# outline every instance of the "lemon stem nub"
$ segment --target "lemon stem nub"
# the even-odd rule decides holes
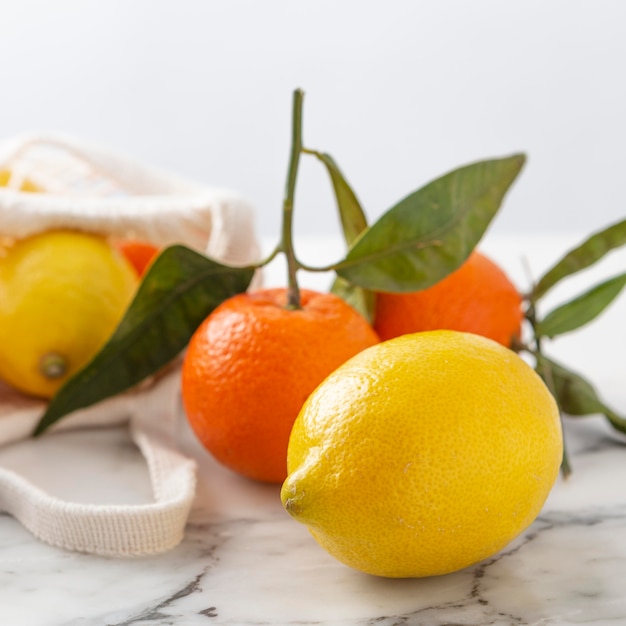
[[[40,371],[43,376],[48,379],[57,379],[63,377],[67,371],[67,359],[59,354],[53,353],[48,353],[41,358],[39,366]]]

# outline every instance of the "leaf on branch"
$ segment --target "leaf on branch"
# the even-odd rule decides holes
[[[337,264],[336,271],[339,276],[358,286],[377,291],[407,292],[426,288],[434,284],[459,267],[475,247],[497,212],[506,193],[518,175],[525,161],[524,154],[505,158],[478,162],[453,171],[406,197],[388,211],[355,241],[344,261]]]
[[[330,291],[340,297],[355,309],[372,325],[374,321],[374,315],[376,303],[376,294],[373,292],[354,285],[340,277],[337,277],[331,287]]]
[[[536,301],[543,296],[554,286],[564,278],[589,267],[601,259],[609,252],[626,244],[626,219],[612,225],[592,235],[581,244],[564,255],[564,257],[545,273],[534,288],[532,294],[532,300]]]
[[[593,320],[605,310],[608,306],[619,294],[626,284],[626,273],[614,277],[596,286],[569,302],[558,307],[546,315],[544,319],[535,324],[535,332],[537,337],[544,336],[552,338],[577,329]]]
[[[583,416],[597,414],[605,416],[616,430],[626,434],[626,419],[618,415],[601,401],[592,385],[580,375],[542,355],[537,359],[537,371],[552,391],[561,411],[569,416]]]
[[[88,364],[67,381],[50,402],[33,434],[38,435],[67,414],[127,390],[163,367],[184,349],[195,330],[209,313],[226,298],[246,290],[254,274],[254,269],[225,266],[183,246],[177,245],[165,249],[151,265],[125,315],[110,339]]]
[[[315,151],[309,151],[313,154],[324,164],[331,180],[337,204],[340,219],[345,240],[349,247],[367,227],[367,220],[358,198],[332,157],[328,154]]]
[[[328,154],[311,151],[325,166],[331,180],[336,201],[345,241],[349,247],[367,228],[367,218],[355,193],[347,181],[333,158]],[[338,276],[331,287],[331,292],[339,296],[351,305],[372,324],[375,308],[375,293],[352,284]]]

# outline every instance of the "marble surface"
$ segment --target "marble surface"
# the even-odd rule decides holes
[[[402,624],[431,626],[626,624],[626,595],[623,590],[626,562],[626,444],[598,417],[565,420],[565,435],[575,473],[567,480],[559,479],[538,519],[525,533],[491,559],[459,572],[441,577],[412,580],[389,580],[358,573],[335,561],[316,544],[305,527],[290,519],[279,502],[279,487],[255,484],[219,466],[200,448],[180,414],[178,435],[180,446],[199,461],[199,481],[197,497],[182,544],[165,554],[145,558],[113,559],[63,551],[38,542],[9,515],[0,515],[0,623],[12,626],[92,626],[312,624],[398,626]],[[151,501],[147,470],[125,427],[60,433],[0,448],[0,464],[17,470],[53,493],[80,502],[126,503]],[[624,319],[626,295],[598,322],[555,345],[552,353],[592,378],[601,394],[618,412],[626,413],[626,389],[622,381],[626,363]],[[568,238],[557,241],[485,241],[485,245],[521,282],[528,269],[520,269],[518,251],[531,249],[535,264],[545,264],[560,254]]]

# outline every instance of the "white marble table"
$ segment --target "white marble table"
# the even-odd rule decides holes
[[[306,529],[284,513],[279,498],[279,487],[256,484],[219,467],[199,446],[180,416],[180,445],[198,459],[200,479],[196,501],[183,543],[164,555],[131,559],[112,559],[62,551],[38,542],[10,516],[0,514],[0,624],[10,626],[96,626],[304,624],[357,625],[471,625],[626,624],[626,446],[599,418],[567,419],[565,434],[575,472],[567,481],[559,479],[539,518],[527,531],[495,557],[463,571],[438,578],[411,580],[388,580],[368,576],[341,565],[317,546]],[[0,449],[0,464],[17,469],[52,492],[79,502],[125,503],[151,501],[147,470],[124,427],[61,433]],[[594,325],[555,344],[552,353],[592,378],[603,397],[619,411],[626,414],[626,364],[624,319],[626,294]],[[535,272],[557,257],[575,237],[558,239],[485,240],[483,249],[499,259],[521,283],[525,279],[518,251],[528,254]],[[609,265],[625,264],[616,258]]]

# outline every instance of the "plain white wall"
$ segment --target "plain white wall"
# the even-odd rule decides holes
[[[258,210],[258,229],[265,237],[277,237],[290,138],[291,94],[296,86],[305,89],[305,143],[331,153],[346,173],[372,220],[409,192],[450,169],[470,161],[524,151],[529,161],[492,228],[492,232],[592,231],[626,216],[625,174],[626,113],[626,3],[620,0],[474,0],[386,1],[352,0],[106,0],[22,0],[3,3],[0,25],[0,139],[28,130],[54,130],[72,133],[210,185],[232,187],[244,193]],[[320,166],[310,158],[302,162],[295,227],[299,233],[336,233],[338,227],[330,187]]]

